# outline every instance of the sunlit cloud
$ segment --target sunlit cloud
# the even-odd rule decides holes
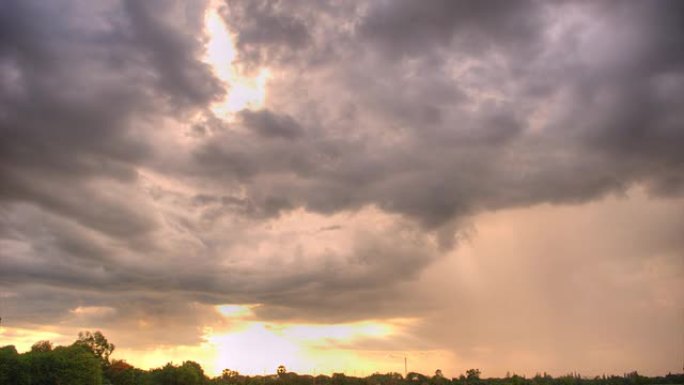
[[[211,105],[211,109],[218,117],[228,120],[233,119],[235,113],[246,108],[254,109],[262,107],[266,100],[266,86],[270,73],[268,69],[262,67],[255,76],[247,76],[238,69],[236,63],[236,51],[233,38],[218,10],[217,2],[213,2],[211,6],[207,8],[204,21],[208,40],[205,47],[206,51],[203,60],[210,65],[215,76],[222,81],[227,90],[225,98]]]
[[[219,313],[225,317],[230,317],[239,318],[247,316],[252,314],[252,307],[256,305],[237,305],[232,304],[228,305],[220,305],[216,307]]]
[[[80,306],[71,310],[71,313],[78,316],[106,316],[114,314],[117,311],[113,308],[104,306]]]

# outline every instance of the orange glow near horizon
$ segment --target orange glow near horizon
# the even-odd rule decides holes
[[[382,339],[393,335],[397,332],[401,322],[366,321],[338,324],[281,323],[257,321],[252,320],[252,309],[257,305],[224,305],[216,307],[218,312],[231,320],[231,330],[222,331],[207,329],[205,337],[209,345],[215,346],[216,354],[212,369],[218,373],[224,368],[231,368],[246,374],[271,374],[278,365],[284,365],[291,371],[302,373],[327,373],[348,371],[350,365],[354,365],[354,370],[368,373],[379,369],[371,362],[357,359],[357,354],[344,346],[366,338]]]
[[[1,339],[0,346],[10,345],[14,345],[19,352],[28,351],[35,342],[46,340],[58,344],[65,340],[63,335],[61,333],[51,330],[28,329],[24,328],[6,327],[0,327],[0,335]]]
[[[288,370],[302,374],[329,374],[341,372],[351,375],[365,376],[375,372],[402,371],[404,351],[400,354],[390,351],[365,350],[356,344],[365,340],[386,341],[401,334],[403,328],[416,321],[411,319],[370,320],[336,324],[323,324],[257,321],[252,310],[258,305],[240,305],[230,304],[213,307],[227,323],[221,326],[204,328],[203,342],[196,345],[158,346],[142,349],[129,348],[124,346],[117,347],[112,359],[123,359],[137,367],[148,369],[162,366],[169,362],[177,365],[188,359],[200,363],[209,376],[219,375],[223,369],[229,368],[248,375],[273,375],[278,365],[285,365]],[[75,329],[49,331],[0,327],[3,345],[15,345],[20,352],[28,351],[35,342],[42,340],[50,340],[56,345],[69,345],[76,337]],[[84,313],[83,308],[76,308],[71,313]],[[116,339],[112,338],[112,342],[116,344]]]

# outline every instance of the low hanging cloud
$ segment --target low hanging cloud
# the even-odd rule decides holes
[[[210,306],[227,303],[260,304],[255,313],[263,319],[332,322],[419,315],[439,306],[411,289],[423,273],[472,233],[472,216],[487,212],[549,203],[562,205],[588,203],[641,185],[653,199],[681,198],[684,191],[684,108],[683,4],[675,1],[628,2],[448,1],[349,2],[342,5],[325,2],[228,1],[218,10],[235,37],[236,67],[247,75],[268,67],[267,101],[263,108],[242,110],[230,121],[212,114],[211,106],[231,91],[202,59],[208,37],[203,24],[208,3],[145,2],[7,1],[0,6],[0,277],[16,325],[78,324],[83,317],[106,313],[112,330],[151,330],[150,324],[179,331],[137,340],[145,344],[199,342],[202,322],[218,322]]]

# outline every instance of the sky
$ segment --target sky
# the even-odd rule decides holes
[[[194,359],[211,375],[228,368],[247,374],[273,374],[279,364],[299,373],[371,374],[409,370],[457,376],[470,368],[481,368],[484,377],[534,373],[599,375],[634,371],[651,375],[682,371],[684,348],[684,2],[675,0],[629,1],[330,1],[4,0],[0,7],[0,345],[14,344],[22,352],[39,340],[70,344],[81,330],[101,330],[117,347],[112,357],[145,368]]]

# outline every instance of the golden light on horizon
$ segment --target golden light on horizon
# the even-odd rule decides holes
[[[230,368],[245,374],[272,374],[278,365],[284,365],[291,371],[302,373],[330,373],[338,371],[343,372],[353,362],[354,369],[368,374],[379,369],[374,362],[358,359],[358,352],[350,347],[353,343],[367,339],[383,339],[397,334],[408,320],[379,321],[373,320],[336,324],[319,324],[288,322],[268,322],[251,320],[253,305],[223,305],[215,307],[217,311],[230,320],[230,329],[222,331],[206,329],[205,339],[209,345],[214,347],[216,354],[212,369],[218,373],[224,368]]]
[[[455,359],[449,352],[437,350],[411,351],[385,350],[367,350],[354,344],[367,339],[390,341],[400,335],[402,327],[410,324],[414,320],[365,321],[331,325],[245,321],[237,319],[228,330],[216,331],[209,327],[205,328],[204,341],[196,345],[162,345],[146,348],[116,347],[113,359],[123,359],[145,370],[161,367],[170,362],[177,365],[190,359],[201,364],[208,376],[217,376],[225,369],[232,369],[246,375],[273,375],[279,365],[285,365],[288,371],[303,374],[332,374],[338,372],[356,376],[365,376],[377,372],[403,372],[404,357],[409,357],[409,369],[435,366],[445,368]],[[0,328],[0,335],[4,341],[16,346],[19,351],[28,351],[35,342],[47,339],[57,345],[69,345],[73,340],[71,333],[14,328]],[[228,305],[235,310],[243,305]],[[232,314],[226,318],[242,317]]]
[[[64,336],[60,333],[52,330],[42,330],[12,327],[0,327],[0,336],[3,342],[3,343],[12,344],[20,351],[26,351],[30,349],[33,344],[39,341],[48,340],[54,343],[59,343],[64,340]]]
[[[223,100],[214,103],[211,107],[212,112],[222,119],[232,120],[236,112],[246,108],[256,109],[262,107],[266,100],[266,86],[270,73],[267,68],[261,68],[256,76],[250,77],[240,73],[236,65],[236,50],[233,39],[224,21],[219,13],[219,7],[213,3],[206,11],[204,21],[205,30],[208,38],[206,49],[203,61],[211,67],[214,75],[222,81],[226,87],[227,93]]]

